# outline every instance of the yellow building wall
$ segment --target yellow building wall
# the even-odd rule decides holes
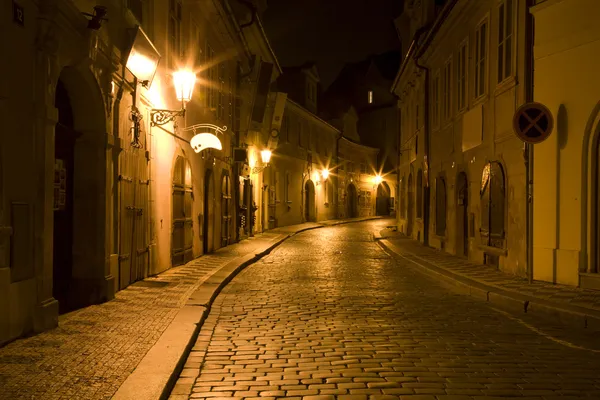
[[[584,210],[585,198],[591,189],[587,184],[582,184],[582,173],[589,167],[581,162],[589,148],[584,149],[586,130],[592,111],[600,98],[600,83],[597,66],[600,62],[600,32],[597,28],[597,16],[600,12],[600,3],[593,0],[572,0],[563,2],[547,1],[532,9],[535,20],[535,54],[534,100],[542,103],[549,108],[555,119],[554,129],[550,137],[542,143],[535,145],[534,158],[534,279],[572,285],[579,285],[579,271],[585,269],[586,255],[581,253],[585,248],[587,226],[590,217],[585,218]]]

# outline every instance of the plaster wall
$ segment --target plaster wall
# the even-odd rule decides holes
[[[592,203],[591,162],[595,154],[591,146],[596,132],[589,130],[595,118],[594,110],[599,101],[600,83],[597,78],[597,66],[600,61],[600,34],[595,16],[600,12],[600,4],[592,0],[574,0],[567,2],[547,1],[531,9],[535,19],[535,81],[534,100],[547,105],[555,119],[554,131],[547,140],[535,146],[534,161],[534,279],[572,285],[579,285],[579,273],[588,270],[595,246],[589,242],[592,227],[590,210],[597,205]]]

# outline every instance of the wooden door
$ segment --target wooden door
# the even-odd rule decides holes
[[[119,289],[123,289],[133,282],[143,279],[147,276],[149,259],[148,254],[149,249],[148,218],[148,197],[149,193],[148,164],[147,152],[141,148],[130,146],[121,153],[120,158],[119,192],[120,196],[119,247]]]
[[[193,221],[192,214],[193,192],[191,172],[191,168],[189,162],[182,157],[178,157],[176,161],[173,176],[172,209],[172,219],[173,223],[172,230],[171,253],[172,266],[181,265],[193,259]]]

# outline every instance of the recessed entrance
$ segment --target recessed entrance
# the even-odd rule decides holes
[[[383,182],[378,185],[377,189],[376,206],[376,216],[386,216],[390,215],[390,188],[386,182]]]
[[[460,172],[457,178],[456,189],[457,196],[456,219],[457,226],[456,233],[456,251],[457,255],[468,257],[469,242],[468,235],[468,204],[469,200],[468,191],[468,181],[465,172]]]
[[[205,174],[204,185],[203,219],[202,226],[203,238],[203,253],[205,254],[214,251],[214,184],[214,178],[212,170],[208,169]]]
[[[358,206],[357,201],[358,199],[356,187],[352,184],[347,186],[346,197],[346,201],[347,213],[346,213],[349,218],[354,218],[358,217]]]
[[[315,208],[315,189],[314,184],[312,180],[308,180],[305,184],[304,192],[305,196],[305,206],[304,213],[305,221],[312,221],[312,222],[316,221]]]

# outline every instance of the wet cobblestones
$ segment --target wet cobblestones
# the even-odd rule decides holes
[[[467,296],[452,294],[408,264],[392,259],[372,239],[371,232],[384,226],[383,220],[311,231],[294,236],[262,260],[246,269],[231,282],[217,299],[171,395],[171,399],[273,398],[373,400],[380,399],[445,400],[488,399],[513,397],[542,400],[577,398],[600,399],[600,356],[598,352],[597,333],[568,331],[550,321],[531,319],[526,321],[534,330],[519,322],[521,317],[494,310],[482,302]],[[556,341],[539,332],[549,332]]]

